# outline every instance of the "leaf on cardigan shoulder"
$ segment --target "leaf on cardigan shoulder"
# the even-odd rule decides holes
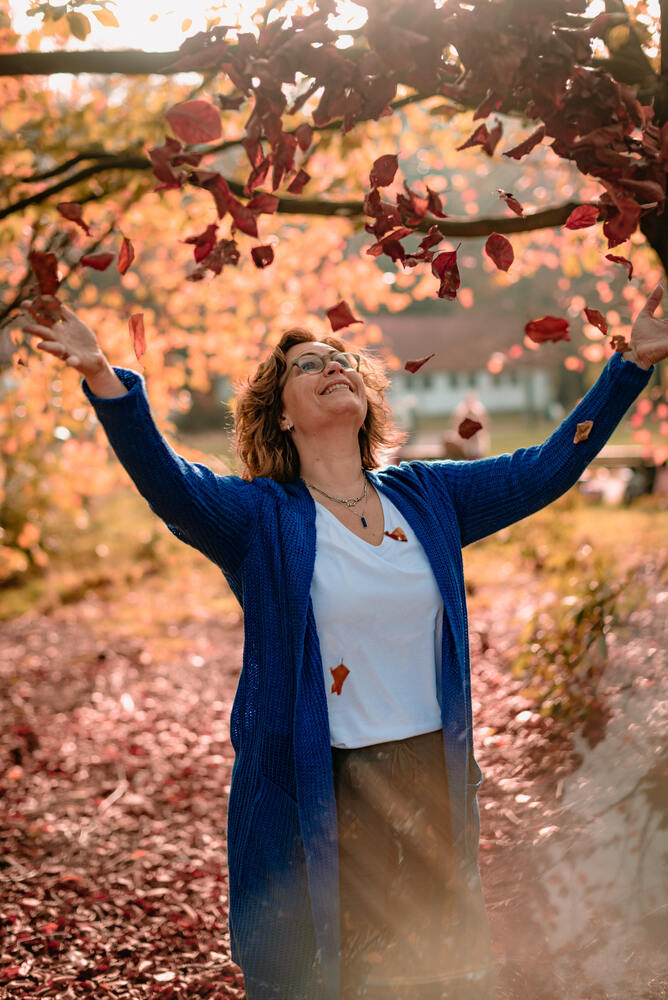
[[[588,438],[593,427],[593,421],[588,420],[577,424],[576,431],[574,438],[573,443],[576,444],[588,439]]]
[[[350,672],[346,666],[345,666],[342,661],[334,668],[330,668],[330,672],[334,678],[334,682],[331,689],[331,693],[335,693],[340,696],[343,683]]]
[[[407,537],[401,527],[397,527],[391,532],[385,531],[384,534],[388,537],[398,541],[407,542]]]

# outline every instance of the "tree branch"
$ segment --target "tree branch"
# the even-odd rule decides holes
[[[21,52],[0,54],[0,76],[49,75],[56,73],[76,74],[85,73],[144,75],[154,73],[166,75],[173,74],[174,70],[169,68],[181,54],[177,51],[165,52],[149,52],[132,49],[128,50],[96,50],[85,52],[62,51],[58,52]]]

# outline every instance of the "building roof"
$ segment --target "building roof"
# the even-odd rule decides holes
[[[457,317],[403,313],[377,315],[364,317],[366,323],[378,325],[382,329],[383,343],[403,362],[435,353],[428,366],[430,372],[465,372],[485,369],[492,354],[496,352],[506,353],[504,369],[546,369],[561,361],[573,348],[568,342],[546,343],[533,350],[524,347],[524,319],[516,314],[505,312],[495,313],[474,309],[457,311]],[[519,358],[510,358],[507,353],[514,344],[524,348]]]

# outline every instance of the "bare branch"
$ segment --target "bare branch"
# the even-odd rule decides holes
[[[81,73],[144,75],[153,73],[165,75],[174,74],[174,70],[169,68],[181,54],[177,51],[165,52],[147,52],[140,50],[95,50],[86,52],[81,51],[1,53],[0,58],[0,76],[47,75],[62,73],[77,75]]]

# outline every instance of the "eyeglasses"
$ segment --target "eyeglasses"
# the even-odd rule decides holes
[[[305,353],[291,363],[280,383],[281,389],[285,384],[294,366],[298,368],[300,374],[317,374],[324,370],[325,366],[332,361],[338,363],[343,369],[359,371],[360,361],[360,355],[347,352],[332,351],[325,354]]]

